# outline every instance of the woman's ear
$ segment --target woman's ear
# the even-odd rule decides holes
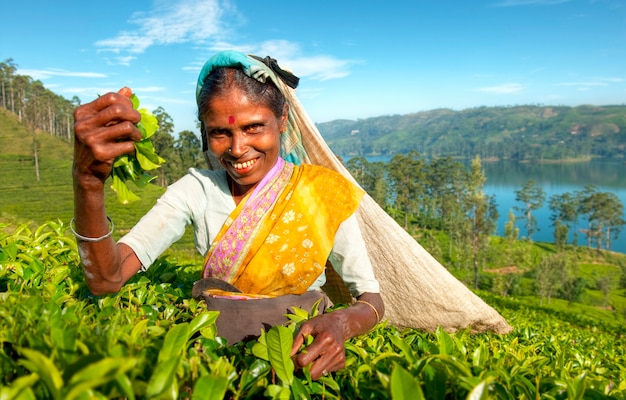
[[[289,106],[287,102],[285,102],[283,108],[283,112],[280,119],[280,132],[282,133],[286,132],[287,128],[288,117],[289,111]]]

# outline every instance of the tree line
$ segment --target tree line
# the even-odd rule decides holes
[[[354,120],[338,120],[316,124],[334,153],[353,156],[393,155],[414,150],[429,157],[461,157],[469,160],[478,154],[484,159],[515,160],[560,160],[596,157],[623,157],[626,144],[626,105],[602,106],[579,106],[575,107],[561,106],[520,105],[507,107],[480,107],[462,110],[439,109],[403,115],[391,115]]]
[[[73,109],[80,104],[80,100],[75,95],[70,101],[45,88],[41,81],[35,80],[29,76],[16,74],[17,66],[11,58],[0,63],[0,106],[16,115],[19,121],[23,123],[32,131],[41,130],[67,141],[71,141],[73,137]]]
[[[351,158],[345,163],[348,169],[366,192],[408,231],[415,229],[442,232],[448,240],[447,259],[456,260],[458,268],[472,267],[475,288],[479,286],[479,274],[485,265],[491,238],[496,232],[499,215],[495,195],[486,195],[483,190],[486,180],[480,156],[476,156],[468,167],[450,157],[429,158],[414,151],[407,154],[397,154],[388,162],[370,162],[363,156]],[[534,214],[548,199],[556,247],[561,249],[566,245],[570,232],[574,232],[572,244],[578,243],[578,234],[582,232],[587,238],[587,246],[607,250],[626,224],[624,217],[624,206],[614,193],[600,191],[594,186],[588,186],[580,192],[556,194],[547,199],[544,190],[530,179],[515,192],[518,205],[511,210],[504,228],[504,239],[513,242],[520,240],[520,230],[517,226],[518,219],[527,232],[524,239],[530,241],[537,228],[537,222]]]

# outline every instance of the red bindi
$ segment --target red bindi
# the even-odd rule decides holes
[[[234,125],[235,120],[234,116],[229,116],[228,119],[228,123],[232,125],[233,123]]]

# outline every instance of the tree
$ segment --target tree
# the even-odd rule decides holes
[[[421,198],[424,192],[424,188],[423,184],[425,172],[425,162],[420,157],[417,152],[413,151],[407,155],[397,154],[391,160],[389,165],[390,179],[394,190],[395,200],[395,207],[403,211],[404,215],[404,228],[408,231],[409,223],[409,217],[418,213]]]
[[[549,202],[549,209],[553,212],[550,218],[553,222],[553,226],[555,227],[555,243],[565,244],[569,231],[570,224],[572,225],[573,235],[572,244],[577,245],[578,241],[578,235],[576,231],[576,228],[579,216],[578,212],[579,208],[579,204],[578,197],[570,193],[566,192],[566,193],[551,196]]]
[[[599,192],[595,186],[589,185],[579,194],[580,198],[580,207],[581,213],[587,217],[588,227],[585,232],[587,236],[588,247],[591,247],[591,242],[593,238],[596,242],[596,246],[598,250],[603,248],[602,244],[604,240],[606,250],[610,250],[611,243],[611,239],[618,236],[626,222],[623,218],[624,214],[624,206],[616,195],[610,192]]]
[[[536,285],[537,295],[541,298],[541,302],[545,298],[549,304],[552,297],[560,286],[561,280],[565,273],[567,261],[561,254],[551,254],[540,261],[536,269]]]
[[[1,98],[0,105],[4,108],[14,113],[14,110],[12,100],[12,85],[11,83],[17,69],[17,65],[14,63],[12,58],[8,58],[2,63],[0,63],[0,94]]]
[[[368,183],[366,179],[367,173],[368,168],[369,170],[369,162],[366,158],[362,156],[353,157],[346,163],[346,167],[350,173],[366,192],[370,192],[367,190],[370,189]]]
[[[519,236],[519,229],[516,225],[516,218],[513,210],[510,210],[508,214],[508,219],[504,226],[504,236],[511,244],[517,240]]]
[[[381,162],[369,162],[365,157],[359,156],[350,159],[346,164],[348,170],[361,186],[382,208],[386,208],[388,201],[388,197],[387,172],[385,163]]]
[[[153,172],[158,175],[156,182],[160,186],[165,187],[180,177],[184,172],[181,166],[180,161],[175,148],[175,141],[172,135],[174,127],[171,117],[165,111],[161,106],[153,111],[153,115],[157,118],[159,128],[151,138],[157,154],[167,161],[167,162]]]
[[[484,194],[483,190],[486,179],[482,166],[480,156],[476,156],[472,161],[465,191],[461,194],[465,217],[464,221],[459,225],[464,228],[464,233],[470,252],[474,274],[474,287],[478,289],[479,281],[479,274],[481,263],[481,257],[489,246],[489,241],[491,236],[495,231],[498,218],[497,206],[494,196],[488,196]]]
[[[464,210],[462,206],[461,195],[466,189],[469,178],[469,174],[467,168],[462,164],[454,160],[451,157],[435,158],[430,163],[426,176],[426,198],[424,202],[424,208],[423,212],[432,220],[439,220],[443,229],[450,237],[449,246],[449,255],[452,256],[453,245],[455,241],[459,242],[462,238],[462,234],[459,225],[464,218]]]
[[[522,189],[515,191],[516,195],[516,201],[520,202],[524,205],[521,207],[515,207],[515,209],[521,212],[524,219],[527,232],[527,238],[532,241],[532,236],[535,231],[538,230],[536,218],[532,213],[536,210],[542,208],[546,195],[542,188],[536,184],[534,180],[529,180],[523,185]]]
[[[374,182],[372,190],[370,194],[375,201],[384,209],[387,208],[389,200],[389,191],[386,164],[379,161],[370,164],[369,179]]]
[[[204,167],[204,159],[202,155],[202,144],[199,138],[191,131],[187,130],[179,132],[178,138],[175,142],[175,147],[177,151],[181,164],[185,169],[193,167],[196,168],[200,168]]]

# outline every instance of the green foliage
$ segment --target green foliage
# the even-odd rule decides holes
[[[5,224],[0,242],[0,399],[160,398],[223,399],[289,398],[435,399],[626,398],[626,327],[604,323],[576,312],[548,309],[528,302],[481,293],[482,297],[502,313],[516,329],[508,335],[471,334],[465,329],[452,334],[439,330],[430,333],[411,329],[400,329],[380,323],[368,334],[351,339],[346,344],[346,367],[316,381],[311,380],[307,369],[296,371],[289,355],[298,324],[315,314],[296,309],[288,326],[273,327],[256,340],[227,347],[215,330],[216,312],[207,311],[202,304],[188,297],[200,267],[192,265],[177,265],[162,257],[144,274],[137,275],[116,295],[94,297],[86,290],[74,239],[68,236],[67,226],[59,222],[49,222],[32,231],[24,225],[13,228]]]
[[[132,94],[131,99],[134,109],[138,110],[141,116],[141,120],[136,124],[142,135],[142,139],[134,143],[135,151],[135,155],[125,154],[120,156],[115,159],[112,172],[111,171],[112,189],[116,192],[118,200],[122,203],[125,204],[139,200],[139,198],[135,193],[131,191],[127,184],[128,181],[132,182],[138,187],[144,187],[149,183],[156,179],[156,176],[151,175],[146,171],[152,171],[165,163],[164,159],[157,155],[151,139],[152,135],[159,129],[157,118],[145,108],[139,108],[140,102],[136,95]]]

